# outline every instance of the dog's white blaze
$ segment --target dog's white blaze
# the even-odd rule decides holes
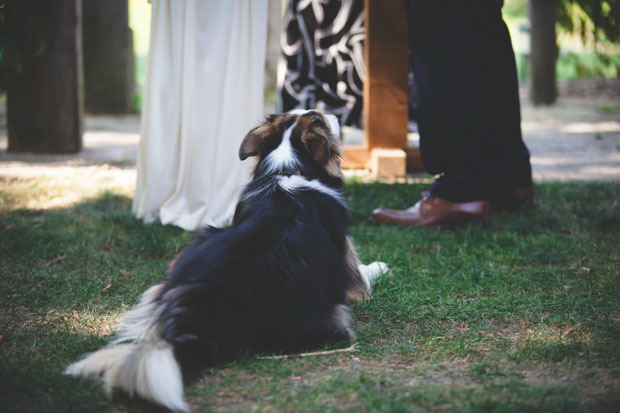
[[[279,178],[279,184],[281,188],[290,193],[294,193],[300,190],[314,190],[327,195],[333,198],[341,204],[346,206],[346,203],[342,197],[341,193],[327,186],[316,180],[310,180],[298,175],[293,175],[289,176],[284,176]]]
[[[338,119],[335,115],[328,114],[324,114],[329,123],[330,128],[332,133],[335,137],[339,137],[340,135],[340,128],[339,124]]]
[[[268,172],[276,172],[286,168],[294,168],[299,165],[299,161],[295,155],[290,139],[292,131],[298,122],[296,122],[284,132],[280,145],[265,158],[265,162],[267,166]]]
[[[304,114],[309,112],[311,110],[301,109],[297,108],[299,109],[293,109],[288,112],[289,114],[298,115],[300,116]]]
[[[328,122],[332,133],[336,137],[340,137],[340,127],[338,119],[335,115],[323,113]],[[294,109],[288,112],[290,114],[298,115],[300,116],[311,111],[312,110],[300,109]]]

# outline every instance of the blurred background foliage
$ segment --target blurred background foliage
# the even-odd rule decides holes
[[[550,0],[558,2],[558,17],[557,30],[560,53],[556,67],[558,79],[562,80],[586,77],[620,77],[620,0]],[[526,81],[528,72],[529,36],[526,30],[529,24],[528,9],[529,0],[504,0],[503,14],[511,33],[516,56],[520,80]],[[144,84],[149,39],[150,5],[146,0],[130,0],[130,24],[134,32],[136,59],[136,83],[139,87]]]
[[[559,53],[556,69],[558,80],[563,80],[587,77],[620,77],[620,0],[552,0],[557,2],[557,23],[556,28]],[[503,10],[504,18],[510,30],[517,61],[519,77],[522,81],[527,80],[528,71],[529,37],[527,30],[529,26],[528,6],[530,0],[505,0]]]
[[[620,0],[561,0],[558,10],[558,23],[561,29],[571,33],[578,32],[585,43],[592,40],[596,43],[607,43],[611,42],[616,43],[620,43]]]
[[[560,52],[556,67],[558,80],[600,76],[607,77],[620,77],[620,0],[550,0],[558,3],[557,39]],[[40,54],[47,44],[47,28],[44,22],[37,21],[37,14],[32,12],[28,0],[0,0],[0,88],[5,85],[7,71],[20,69],[20,53],[22,41],[34,42]],[[129,0],[130,24],[134,34],[136,81],[136,105],[139,106],[147,69],[147,58],[149,41],[151,4],[146,0]],[[510,30],[516,56],[520,81],[526,81],[528,69],[529,39],[527,28],[529,24],[528,11],[529,0],[506,0],[503,9],[504,18]],[[11,20],[28,25],[30,34],[28,39],[19,39],[11,35]],[[19,19],[7,18],[8,8],[19,14]],[[13,3],[18,7],[6,8],[8,3]],[[53,2],[49,2],[49,7],[53,7]]]

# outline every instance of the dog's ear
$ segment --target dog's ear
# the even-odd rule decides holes
[[[302,134],[301,139],[306,149],[315,161],[321,166],[325,166],[330,158],[330,144],[329,146],[327,131],[319,126],[314,126],[305,130]]]
[[[250,130],[243,140],[239,150],[239,157],[242,161],[249,157],[259,155],[266,139],[269,136],[274,132],[274,126],[270,123],[265,121],[265,123]]]

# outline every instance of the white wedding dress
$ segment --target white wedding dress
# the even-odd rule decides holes
[[[231,219],[240,189],[249,180],[249,166],[239,160],[238,151],[241,142],[248,130],[259,123],[263,115],[263,81],[267,30],[268,0],[152,0],[151,34],[137,166],[137,181],[133,204],[133,213],[147,223],[158,219],[164,224],[173,224],[190,231],[204,225],[222,225]]]

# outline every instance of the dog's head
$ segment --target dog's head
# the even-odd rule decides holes
[[[304,169],[309,168],[313,169],[318,168],[333,177],[341,177],[340,162],[342,151],[340,136],[340,128],[336,117],[316,110],[296,110],[285,114],[277,114],[269,116],[264,123],[252,129],[244,139],[239,150],[239,156],[241,160],[254,156],[258,157],[255,173],[298,173]]]

